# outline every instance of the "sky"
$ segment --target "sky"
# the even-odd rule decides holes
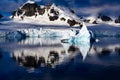
[[[87,14],[96,13],[100,13],[101,11],[107,14],[113,14],[118,13],[116,14],[120,15],[120,0],[33,0],[39,3],[40,4],[49,4],[54,3],[60,6],[64,6],[69,8],[74,9],[77,14]],[[27,1],[28,0],[0,0],[0,12],[11,12],[15,10],[19,7],[22,6],[23,3]]]

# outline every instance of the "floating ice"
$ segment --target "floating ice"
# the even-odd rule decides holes
[[[83,22],[83,26],[77,33],[77,34],[67,39],[62,40],[63,42],[67,42],[73,44],[75,44],[81,42],[90,42],[90,39],[94,36],[91,34],[90,33],[87,28],[85,24]]]

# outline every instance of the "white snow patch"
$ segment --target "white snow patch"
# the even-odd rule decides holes
[[[28,3],[33,4],[36,3],[32,0],[28,0],[25,4]]]
[[[23,14],[18,16],[19,15],[14,16],[13,22],[22,23],[38,24],[45,25],[64,25],[62,26],[66,25],[64,26],[69,26],[69,24],[67,22],[68,19],[73,20],[74,20],[81,23],[80,19],[74,14],[70,12],[71,11],[67,9],[62,7],[57,6],[54,4],[52,4],[49,10],[45,9],[45,13],[43,15],[39,15],[39,13],[37,13],[37,16],[33,16],[29,17],[28,16],[24,16],[24,18],[22,21],[21,16],[25,15],[24,14],[23,12]],[[54,10],[59,12],[58,17],[58,19],[53,21],[50,21],[49,18],[48,14],[51,16],[53,16],[53,13],[50,13],[51,8],[52,9],[54,9]],[[65,18],[67,20],[63,21],[61,20],[61,18]],[[81,25],[77,24],[73,26],[77,27],[76,26],[78,27],[79,26]],[[42,7],[44,7],[43,5]]]

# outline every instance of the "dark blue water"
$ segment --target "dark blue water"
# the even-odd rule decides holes
[[[106,37],[99,37],[99,42],[92,43],[94,44],[84,42],[76,44],[60,43],[62,42],[58,39],[42,38],[28,38],[23,40],[17,41],[18,40],[11,41],[4,38],[0,38],[0,80],[115,80],[115,79],[119,80],[120,78],[119,73],[120,75],[120,38]]]

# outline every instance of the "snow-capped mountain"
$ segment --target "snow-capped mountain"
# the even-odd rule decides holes
[[[40,6],[38,5],[33,1],[27,1],[25,4],[15,11],[13,13],[12,17],[15,22],[26,23],[40,24],[47,25],[60,25],[75,26],[81,26],[82,24],[79,18],[75,15],[73,10],[71,10],[57,6],[54,4],[49,5],[45,6],[41,5]]]
[[[10,17],[14,19],[9,21],[8,20],[9,27],[10,29],[10,25],[12,25],[12,27],[10,30],[13,30],[9,32],[10,31],[4,32],[6,33],[1,32],[1,36],[4,37],[2,36],[15,39],[13,38],[36,37],[60,37],[62,39],[71,39],[73,40],[72,37],[75,37],[75,39],[79,39],[78,42],[82,40],[83,38],[86,39],[82,41],[90,41],[90,39],[94,36],[91,36],[87,28],[87,26],[80,21],[79,17],[77,17],[74,13],[74,11],[61,7],[57,6],[54,4],[45,6],[41,5],[40,6],[35,2],[30,0],[25,3],[20,8],[13,12],[13,15]],[[57,25],[67,26],[79,27],[82,26],[81,29],[69,29],[71,28],[64,29],[66,28],[62,29],[58,28],[59,29],[48,29],[48,28],[46,29],[39,26],[41,25],[56,25],[59,27],[62,27]],[[41,24],[37,27],[35,29],[35,27],[31,25],[31,26],[26,27],[25,24],[21,27],[22,25],[18,23],[29,23],[26,25],[33,24],[36,26],[38,26],[35,24]],[[15,27],[13,27],[14,26],[15,23]],[[74,41],[75,43],[76,41],[76,40]],[[4,29],[6,28],[1,28]],[[19,24],[19,28],[18,26]]]
[[[113,25],[120,25],[120,16],[117,17],[119,18],[114,19],[116,18],[106,15],[101,15],[103,14],[96,16],[94,16],[84,17],[82,20],[87,23],[94,24],[99,24],[103,23]]]

